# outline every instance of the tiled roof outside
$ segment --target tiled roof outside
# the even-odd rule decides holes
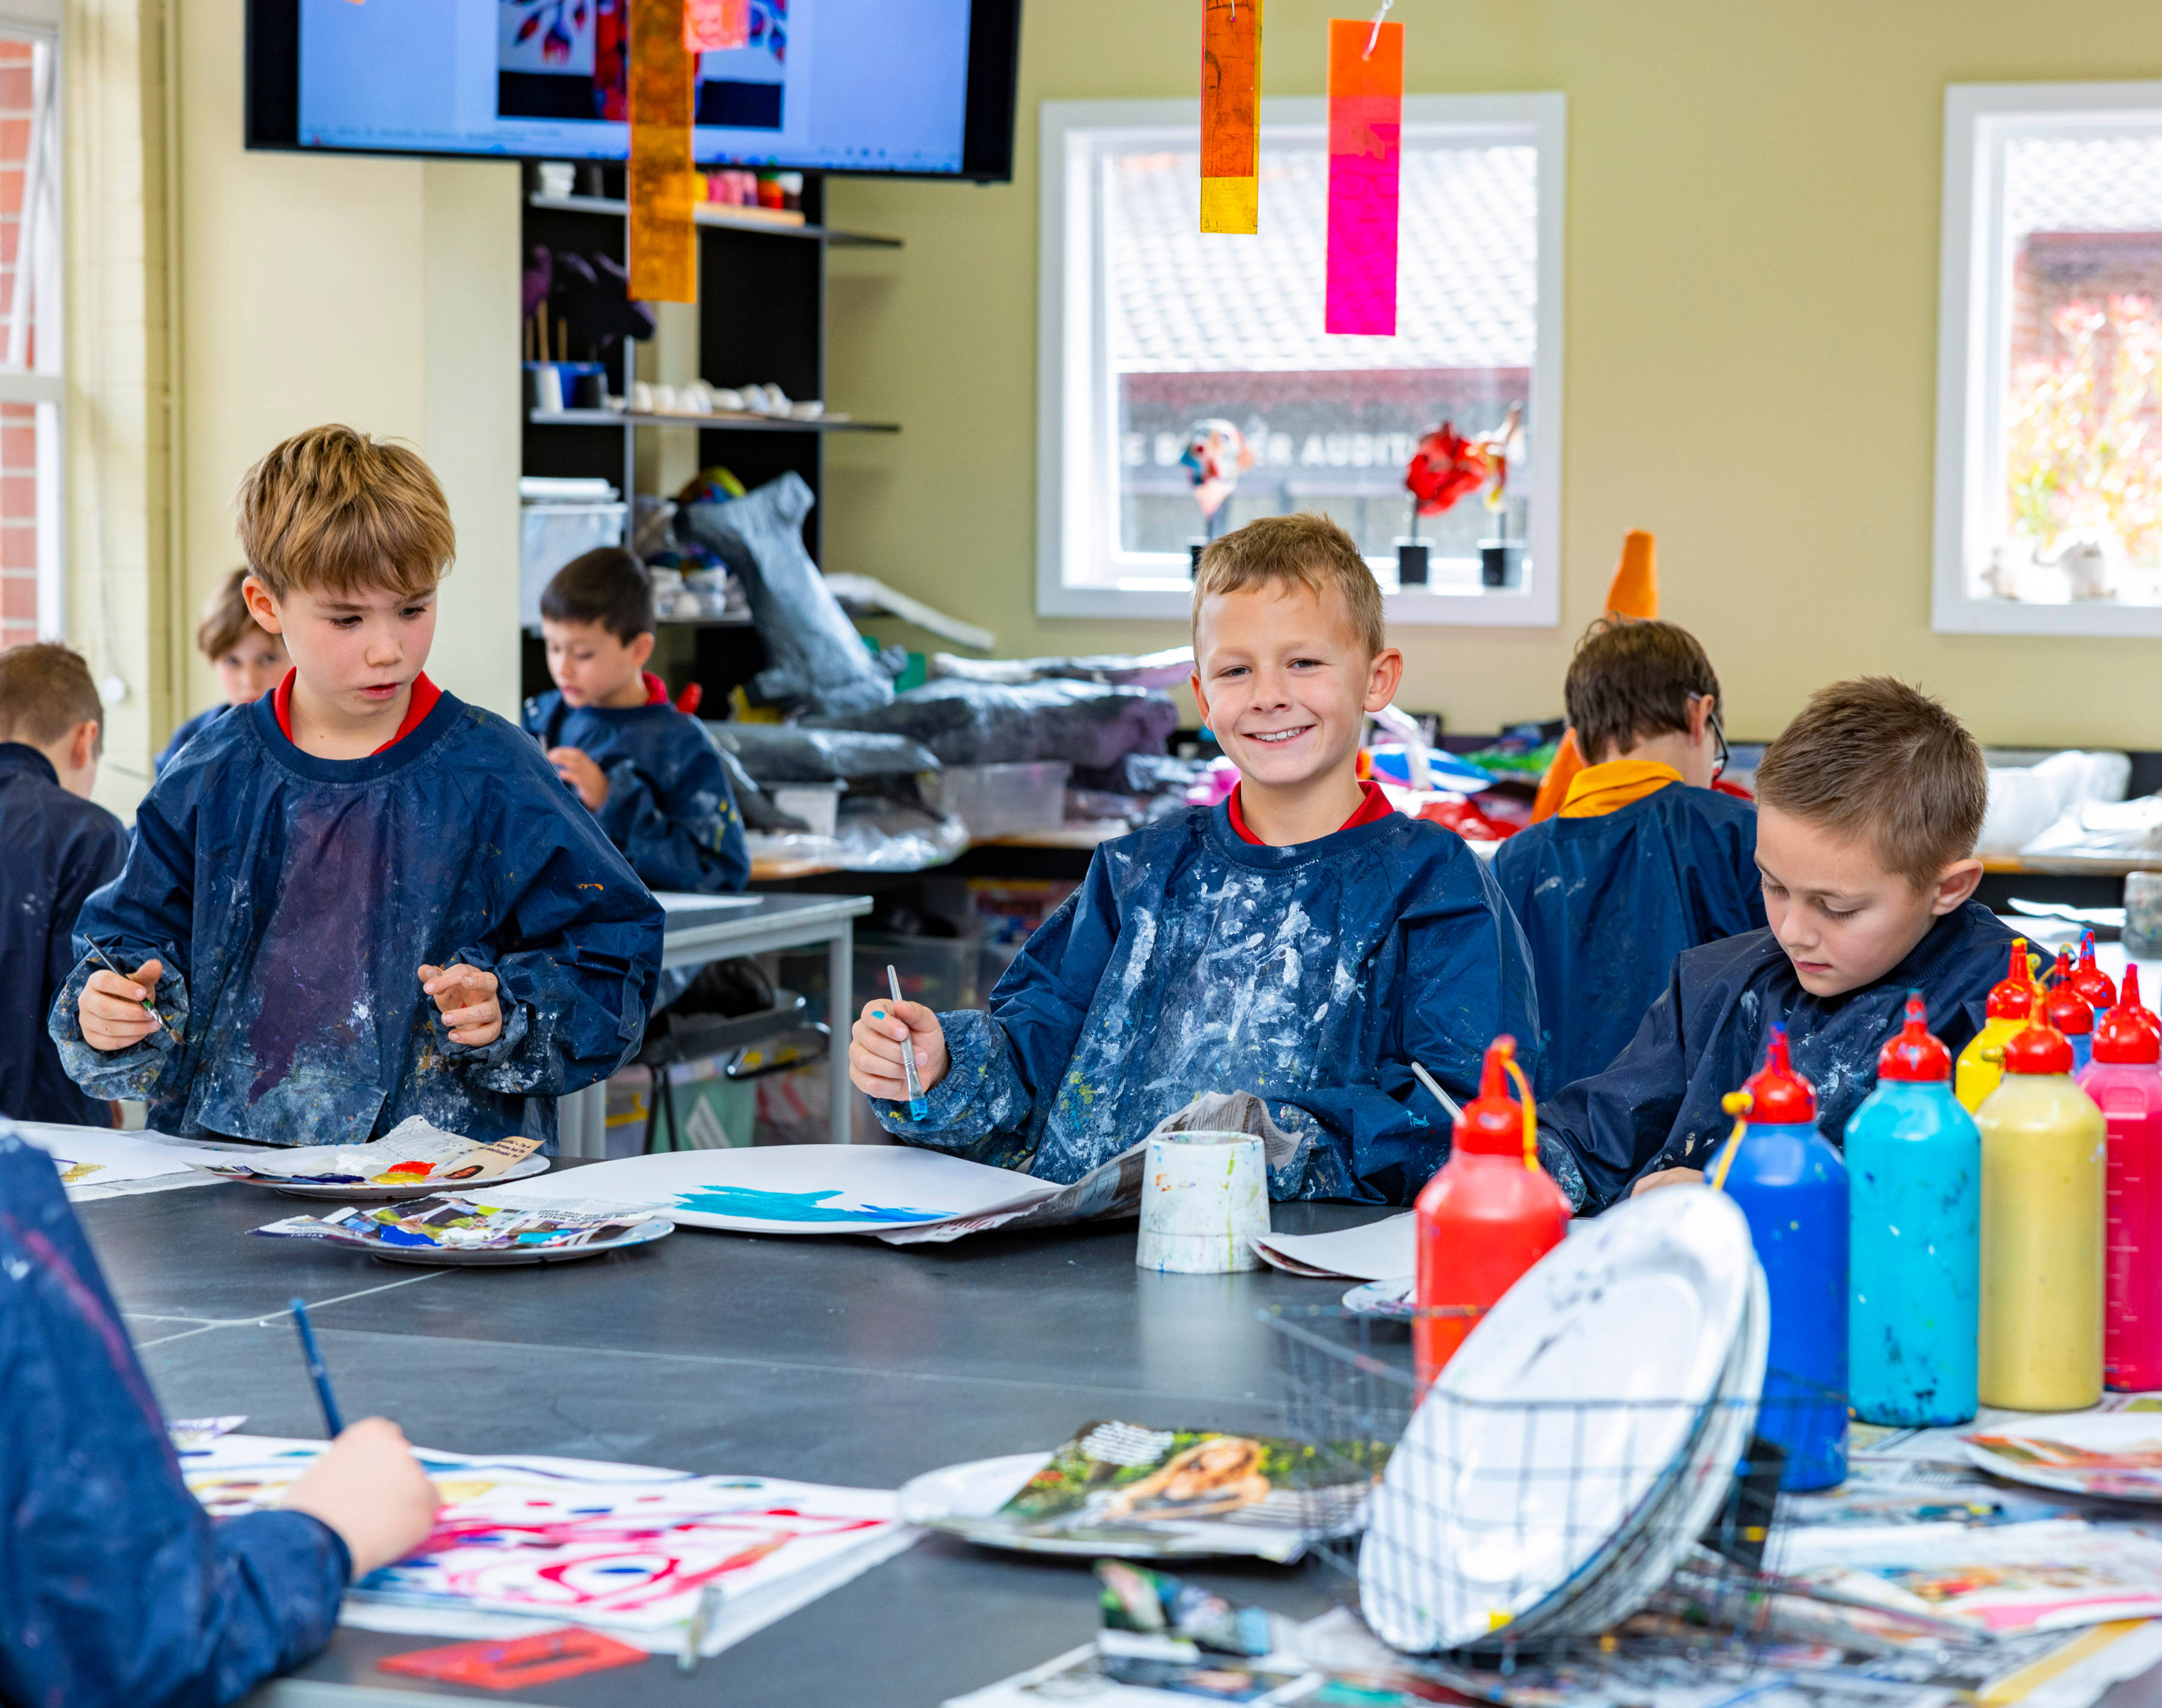
[[[1105,163],[1109,343],[1112,365],[1120,372],[1293,371],[1393,368],[1528,368],[1533,364],[1536,295],[1536,149],[1528,145],[1409,149],[1402,154],[1397,337],[1331,336],[1323,331],[1328,156],[1323,149],[1263,147],[1258,236],[1202,235],[1197,152],[1115,154]]]
[[[2133,134],[2089,138],[2013,138],[2006,146],[2005,187],[2008,238],[2015,243],[2032,232],[2162,231],[2162,135]]]

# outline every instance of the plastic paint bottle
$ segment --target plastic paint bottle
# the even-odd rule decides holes
[[[1452,1153],[1416,1199],[1417,1303],[1422,1311],[1465,1310],[1462,1315],[1419,1316],[1412,1324],[1415,1362],[1422,1388],[1439,1374],[1478,1320],[1475,1314],[1492,1306],[1522,1274],[1563,1240],[1573,1213],[1569,1200],[1537,1161],[1535,1110],[1530,1089],[1513,1060],[1513,1039],[1503,1034],[1486,1052],[1480,1094],[1465,1105],[1452,1128]],[[1515,1076],[1524,1092],[1522,1104],[1510,1098],[1506,1074]]]
[[[2038,1021],[2016,1033],[2003,1049],[2003,1079],[1976,1114],[1982,1145],[1982,1218],[1978,1390],[1981,1404],[2034,1411],[2072,1411],[2097,1404],[2102,1387],[2107,1143],[2103,1114],[2071,1078],[2071,1050],[2060,1033]]]
[[[1980,1253],[1981,1139],[1972,1118],[1951,1094],[1950,1052],[1928,1032],[1925,1006],[1919,990],[1908,997],[1904,1030],[1879,1052],[1877,1086],[1851,1119],[1845,1131],[1844,1159],[1850,1178],[1851,1242],[1848,1392],[1853,1414],[1862,1422],[1913,1427],[1961,1423],[1976,1415]]]
[[[1743,1099],[1729,1099],[1730,1111],[1742,1117],[1717,1162],[1710,1183],[1732,1197],[1747,1217],[1770,1299],[1769,1352],[1757,1432],[1781,1445],[1787,1455],[1780,1487],[1801,1491],[1834,1486],[1845,1478],[1848,1332],[1849,1188],[1847,1173],[1837,1150],[1816,1131],[1814,1089],[1791,1068],[1786,1028],[1772,1026],[1763,1067],[1746,1084]]]
[[[2094,932],[2090,928],[2082,936],[2078,962],[2072,973],[2072,984],[2088,1000],[2096,1023],[2098,1026],[2104,1014],[2117,1005],[2117,992],[2111,980],[2097,964]]]
[[[2092,1043],[2096,1019],[2086,994],[2076,986],[2068,950],[2060,948],[2055,968],[2055,978],[2044,995],[2043,1016],[2065,1037],[2072,1050],[2075,1075],[2085,1069],[2092,1058]]]
[[[2023,938],[2013,940],[2008,977],[1992,988],[1987,1001],[1986,1024],[1961,1053],[1956,1066],[1956,1086],[1957,1099],[1971,1113],[1976,1111],[2002,1078],[2003,1048],[2032,1016],[2036,990],[2028,968],[2026,940]]]
[[[2136,967],[2127,966],[2123,1004],[2107,1011],[2095,1030],[2093,1063],[2077,1077],[2079,1085],[2102,1111],[2107,1136],[2106,1182],[2104,1366],[2106,1386],[2121,1391],[2144,1391],[2162,1387],[2162,1042],[2140,1018]]]
[[[2159,1042],[2162,1042],[2162,1017],[2140,1002],[2136,964],[2127,963],[2122,1000],[2116,1005],[2128,1014],[2133,1021],[2154,1035]]]

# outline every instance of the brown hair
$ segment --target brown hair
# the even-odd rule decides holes
[[[21,644],[0,651],[0,738],[44,747],[66,738],[84,722],[96,722],[100,728],[95,750],[102,752],[104,716],[100,694],[85,659],[72,649],[59,643]]]
[[[1719,681],[1702,646],[1689,632],[1668,622],[1608,617],[1595,621],[1580,640],[1567,673],[1564,689],[1566,714],[1585,761],[1596,764],[1658,734],[1688,731],[1689,701],[1697,696],[1719,697]]]
[[[542,618],[556,622],[598,624],[624,645],[655,629],[654,603],[649,580],[637,557],[622,547],[603,546],[585,553],[558,569],[542,591],[539,603]]]
[[[1981,746],[1938,700],[1892,678],[1877,676],[1840,682],[1819,691],[1765,752],[1754,781],[1759,802],[1837,833],[1868,838],[1883,865],[1921,889],[1935,882],[1945,867],[1972,854],[1988,802],[1987,768]]]
[[[244,567],[232,570],[216,593],[205,605],[195,638],[199,650],[212,664],[244,643],[252,631],[275,640],[257,624],[243,594],[243,587],[249,571]]]
[[[1326,516],[1294,513],[1262,518],[1221,536],[1204,548],[1193,579],[1193,613],[1195,627],[1205,598],[1258,587],[1303,587],[1319,598],[1332,588],[1342,595],[1353,632],[1363,640],[1371,657],[1386,646],[1383,599],[1378,582],[1352,538]]]
[[[424,460],[405,447],[371,438],[348,427],[333,425],[308,430],[279,444],[246,473],[237,494],[238,536],[250,572],[279,598],[295,588],[342,595],[368,588],[414,594],[431,591],[448,568],[455,552],[454,530],[443,493]]]

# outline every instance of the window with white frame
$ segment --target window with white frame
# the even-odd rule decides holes
[[[1317,99],[1262,102],[1259,235],[1200,233],[1198,117],[1193,102],[1045,102],[1042,114],[1037,609],[1044,614],[1183,616],[1188,608],[1192,545],[1264,514],[1325,511],[1357,538],[1389,597],[1392,620],[1552,625],[1557,621],[1560,424],[1560,244],[1565,97],[1543,95],[1407,97],[1402,141],[1397,333],[1393,337],[1331,336],[1323,330],[1328,160],[1324,104]],[[1498,505],[1472,492],[1440,514],[1415,518],[1404,472],[1422,436],[1447,423],[1467,439],[1501,430],[1513,409],[1519,420]],[[1214,420],[1234,426],[1253,459],[1215,516],[1204,518],[1183,453],[1198,428]],[[1430,577],[1423,587],[1398,588],[1397,543],[1406,538],[1427,544]]]
[[[61,378],[60,138],[57,119],[57,34],[0,16],[0,647],[57,634],[62,627],[60,489]]]
[[[1934,627],[1945,632],[2162,635],[2162,83],[1957,86],[1947,89],[1940,326]]]

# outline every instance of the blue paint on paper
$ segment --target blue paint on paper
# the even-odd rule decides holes
[[[791,1194],[728,1186],[708,1186],[677,1196],[676,1208],[690,1212],[769,1220],[817,1223],[884,1224],[943,1220],[954,1212],[896,1207],[828,1205],[827,1201],[844,1196],[838,1188],[821,1192]]]

